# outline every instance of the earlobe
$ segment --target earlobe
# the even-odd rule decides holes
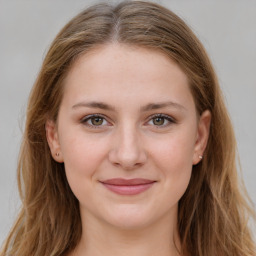
[[[47,120],[45,126],[46,136],[47,140],[51,153],[52,156],[54,160],[61,163],[62,162],[63,162],[60,145],[57,130],[56,123],[52,120]]]
[[[198,124],[197,135],[197,136],[194,149],[193,163],[194,165],[199,163],[202,160],[205,149],[207,145],[208,140],[210,131],[211,117],[211,113],[208,109],[201,114]]]

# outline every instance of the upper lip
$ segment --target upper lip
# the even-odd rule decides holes
[[[102,183],[112,185],[121,185],[119,186],[124,185],[128,186],[131,185],[136,185],[149,184],[155,182],[155,180],[152,180],[140,178],[129,179],[117,178],[112,178],[114,179],[110,179],[101,181]]]

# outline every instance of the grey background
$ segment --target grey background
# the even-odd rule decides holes
[[[66,22],[85,7],[97,1],[67,0],[33,0],[0,0],[0,143],[0,244],[4,239],[8,232],[20,205],[16,183],[16,171],[17,159],[25,117],[26,102],[31,88],[38,72],[44,56],[53,38]],[[165,5],[182,17],[192,28],[206,47],[216,69],[226,100],[236,132],[244,179],[250,196],[255,204],[256,200],[256,100],[256,5],[256,1],[251,0],[217,0],[213,1],[207,0],[165,0],[157,2]]]

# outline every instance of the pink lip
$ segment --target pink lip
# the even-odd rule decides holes
[[[155,182],[154,180],[142,179],[139,178],[135,179],[129,179],[115,178],[117,179],[112,179],[101,181],[101,182],[105,187],[111,191],[121,195],[135,195],[140,193],[150,188]]]

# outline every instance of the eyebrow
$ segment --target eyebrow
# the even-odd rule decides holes
[[[140,108],[140,111],[143,112],[147,112],[147,111],[159,109],[167,107],[172,107],[181,110],[187,110],[185,107],[175,102],[169,101],[168,102],[150,103]],[[72,109],[75,109],[81,107],[95,108],[112,111],[115,111],[115,107],[112,106],[102,102],[91,101],[93,102],[81,102],[76,104],[72,106]]]
[[[183,106],[175,102],[169,101],[168,102],[152,103],[150,103],[145,106],[141,107],[141,111],[144,112],[157,109],[168,107],[172,107],[180,110],[185,110],[187,109]]]
[[[76,104],[72,106],[72,109],[75,109],[79,107],[86,107],[93,108],[97,108],[101,109],[114,111],[115,109],[114,107],[109,105],[102,102],[97,102],[93,101],[91,102],[81,102]]]

